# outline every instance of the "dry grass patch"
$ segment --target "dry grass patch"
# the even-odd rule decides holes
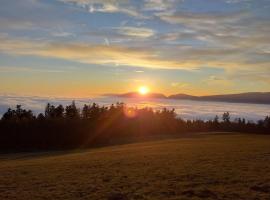
[[[2,155],[0,161],[0,200],[13,199],[36,199],[40,200],[51,199],[97,199],[112,200],[151,199],[155,200],[198,199],[270,199],[270,136],[260,135],[234,134],[236,135],[206,135],[198,137],[156,141],[102,148],[91,150],[65,153],[34,154]]]

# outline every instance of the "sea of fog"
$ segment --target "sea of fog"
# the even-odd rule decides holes
[[[81,107],[85,104],[93,103],[94,102],[99,104],[107,106],[114,103],[119,102],[125,102],[128,106],[137,107],[151,107],[156,110],[164,108],[172,109],[174,108],[178,116],[184,119],[200,119],[204,120],[213,119],[216,115],[221,116],[225,112],[230,112],[232,120],[239,117],[244,118],[251,121],[256,121],[270,115],[270,105],[260,104],[235,103],[215,102],[202,101],[182,100],[151,99],[135,99],[129,98],[107,97],[83,98],[76,99],[66,98],[58,98],[31,96],[22,96],[4,95],[0,95],[0,117],[9,107],[14,108],[18,104],[22,105],[26,109],[31,109],[36,114],[44,111],[45,106],[48,102],[55,105],[61,104],[64,105],[70,104],[74,99],[77,106]]]

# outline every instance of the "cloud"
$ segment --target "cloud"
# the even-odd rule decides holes
[[[270,22],[267,18],[257,17],[250,13],[239,11],[240,12],[218,14],[216,13],[200,13],[186,12],[162,13],[156,14],[163,20],[172,24],[181,26],[178,32],[171,32],[158,35],[158,39],[169,42],[172,45],[176,46],[187,41],[192,42],[192,45],[183,51],[182,46],[179,50],[184,57],[192,60],[197,58],[198,56],[200,60],[220,62],[219,66],[223,65],[226,68],[251,68],[250,66],[257,68],[261,67],[266,68],[270,63],[269,51],[270,47],[270,35],[268,34],[270,31]],[[231,59],[231,67],[228,66]],[[180,56],[176,53],[175,57]]]
[[[224,80],[224,78],[212,75],[213,76],[210,76],[208,80],[215,81],[219,81]]]
[[[122,13],[133,17],[142,18],[146,18],[148,17],[144,16],[135,9],[134,7],[130,6],[129,2],[126,0],[58,0],[65,3],[69,3],[74,4],[87,10],[92,13],[96,12],[111,13]]]
[[[242,104],[238,104],[219,102],[210,102],[178,101],[176,104],[176,101],[165,100],[161,101],[146,101],[144,100],[138,101],[138,99],[135,101],[131,99],[126,99],[125,103],[129,106],[138,107],[151,107],[155,110],[160,110],[165,107],[169,109],[173,109],[174,107],[176,113],[180,116],[185,119],[202,119],[204,120],[209,119],[213,119],[215,115],[221,116],[226,111],[230,111],[232,118],[240,117],[256,121],[263,118],[269,114],[269,105],[260,105]],[[0,94],[0,117],[11,106],[13,109],[18,104],[22,105],[24,109],[31,109],[36,114],[44,111],[45,107],[48,102],[54,105],[58,105],[61,104],[65,106],[70,104],[74,98],[56,97],[45,96],[43,97],[39,96],[13,95],[4,94]],[[97,97],[99,98],[75,98],[76,105],[81,108],[85,104],[90,104],[94,102],[100,105],[109,106],[113,103],[116,103],[120,99],[103,98]]]
[[[270,67],[268,64],[268,68],[256,70],[240,69],[236,69],[232,71],[229,70],[226,75],[229,78],[227,79],[236,80],[246,80],[250,82],[252,82],[254,81],[258,83],[258,82],[268,84],[266,85],[270,84],[270,75],[269,70],[270,72]]]
[[[108,38],[104,38],[104,43],[108,46],[110,46],[110,42],[109,42]]]
[[[28,55],[63,59],[82,63],[112,66],[140,67],[158,69],[171,69],[196,70],[208,67],[219,68],[232,71],[242,69],[254,71],[259,70],[264,71],[269,75],[269,65],[270,67],[269,53],[254,52],[240,48],[228,48],[222,49],[218,47],[203,47],[183,46],[154,48],[150,46],[131,47],[127,46],[110,44],[110,46],[106,45],[75,43],[63,43],[49,42],[37,40],[29,40],[16,38],[12,38],[7,36],[2,36],[0,39],[0,52],[5,53],[19,55]]]
[[[149,28],[137,27],[133,27],[123,26],[125,27],[114,28],[119,31],[118,32],[119,34],[128,36],[132,37],[141,38],[147,38],[153,36],[155,33],[155,31]]]
[[[180,82],[174,82],[170,84],[172,85],[170,86],[180,88],[185,88],[189,86],[189,84]]]
[[[54,71],[28,68],[29,61],[37,62],[33,56],[47,57],[41,61],[59,64],[54,58],[81,63],[87,63],[89,67],[99,65],[133,67],[133,72],[139,68],[169,69],[193,70],[194,74],[201,71],[204,77],[209,68],[222,71],[223,79],[230,81],[241,80],[245,82],[251,81],[258,84],[258,88],[268,84],[270,79],[270,22],[268,12],[269,4],[268,0],[255,1],[247,0],[223,0],[217,1],[207,0],[199,5],[194,5],[192,0],[144,0],[140,1],[124,0],[62,0],[52,1],[30,0],[21,1],[11,0],[3,0],[0,9],[0,51],[4,66],[0,68],[0,72],[6,73],[31,71],[45,73]],[[26,58],[21,58],[23,67],[17,68],[17,61],[4,54],[26,56]],[[222,78],[221,74],[213,74],[212,83],[223,82],[216,78]],[[122,15],[111,15],[117,13]]]
[[[93,45],[71,44],[52,44],[46,47],[48,48],[39,51],[36,54],[36,51],[29,53],[34,54],[41,56],[56,57],[86,63],[92,64],[113,65],[126,66],[137,67],[156,68],[169,69],[173,68],[182,69],[192,70],[192,66],[188,64],[182,63],[182,64],[174,60],[162,59],[154,52],[143,48],[135,48],[120,46],[113,45],[109,46],[103,45]]]
[[[192,70],[193,66],[189,63],[181,63],[174,60],[163,59],[159,57],[157,53],[149,49],[141,48],[132,48],[130,47],[110,45],[111,46],[103,45],[88,45],[77,43],[46,43],[39,41],[28,40],[18,39],[14,39],[6,37],[0,39],[0,51],[5,53],[23,55],[30,55],[57,58],[91,64],[112,65],[116,65],[136,67],[154,68],[169,69],[181,69]]]
[[[64,70],[47,69],[34,68],[26,67],[10,66],[0,66],[0,72],[5,73],[11,73],[15,72],[15,73],[19,72],[23,72],[40,73],[63,73],[68,71]]]
[[[35,26],[34,25],[31,21],[22,20],[20,19],[0,18],[0,25],[1,29],[12,29],[16,30],[25,29],[31,29]]]
[[[127,43],[131,46],[141,45],[140,44],[140,43],[145,44],[143,43],[148,42],[156,36],[156,31],[150,28],[144,27],[123,26],[118,27],[102,28],[95,30],[88,31],[82,34],[87,37],[90,37],[92,41],[94,40],[98,41],[103,40],[104,42],[104,37],[108,39],[110,44],[114,44],[116,43],[123,44],[127,44]]]
[[[224,13],[225,14],[216,13],[203,13],[183,12],[176,12],[172,13],[162,12],[161,13],[157,13],[156,16],[160,17],[160,19],[172,24],[179,24],[190,25],[194,24],[199,25],[199,24],[203,25],[208,24],[210,25],[217,24],[224,22],[230,22],[238,20],[239,20],[243,17],[248,15],[247,14],[246,12]]]
[[[0,31],[3,32],[12,31],[10,32],[19,31],[31,31],[34,36],[33,31],[37,31],[35,32],[53,30],[57,27],[66,27],[71,25],[71,21],[61,16],[68,15],[71,13],[71,9],[58,9],[59,7],[51,4],[47,2],[38,0],[26,0],[22,1],[10,0],[1,0],[0,17]]]
[[[226,3],[230,4],[243,3],[248,3],[252,1],[253,0],[225,0]]]
[[[180,12],[168,13],[164,12],[156,14],[160,19],[164,21],[174,25],[178,25],[182,26],[179,32],[170,32],[163,36],[166,39],[172,40],[185,39],[191,39],[206,42],[207,46],[214,45],[233,46],[237,47],[248,46],[253,46],[259,44],[263,44],[265,45],[270,42],[270,38],[269,34],[270,28],[270,22],[268,18],[266,18],[255,16],[251,12],[243,11],[239,11],[235,12],[229,13],[228,12],[220,14],[220,13],[211,13]]]
[[[182,1],[184,0],[144,0],[144,2],[143,9],[147,11],[165,11],[165,10],[167,11],[175,7],[176,3],[184,2]]]
[[[44,112],[45,107],[47,103],[52,103],[53,105],[57,105],[61,104],[65,106],[71,103],[73,101],[71,100],[76,100],[76,104],[81,107],[85,104],[89,104],[89,98],[74,98],[62,97],[42,96],[32,96],[26,95],[6,94],[0,94],[0,117],[5,112],[6,112],[9,107],[14,108],[17,104],[22,105],[25,109],[29,109],[33,110],[35,114],[37,114],[41,112]]]
[[[55,37],[67,37],[74,36],[74,34],[72,33],[62,31],[60,32],[52,32],[51,35]]]
[[[223,77],[220,77],[212,75],[213,76],[207,77],[209,78],[203,81],[204,82],[208,85],[210,86],[225,87],[233,87],[235,83],[230,79],[227,79]]]

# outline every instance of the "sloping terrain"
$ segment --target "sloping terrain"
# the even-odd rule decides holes
[[[171,139],[101,148],[83,151],[34,154],[0,155],[0,200],[13,199],[92,199],[122,200],[133,199],[151,199],[155,200],[176,199],[270,199],[270,136],[262,135],[234,134],[207,134],[189,138]]]

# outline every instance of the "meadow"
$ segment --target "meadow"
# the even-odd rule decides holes
[[[270,135],[227,133],[205,134],[191,134],[185,137],[161,139],[153,141],[148,141],[122,145],[83,150],[63,151],[55,152],[4,154],[0,155],[0,200],[49,199],[80,199],[129,200],[150,199],[154,200],[199,199],[244,199],[263,200],[270,199]]]

